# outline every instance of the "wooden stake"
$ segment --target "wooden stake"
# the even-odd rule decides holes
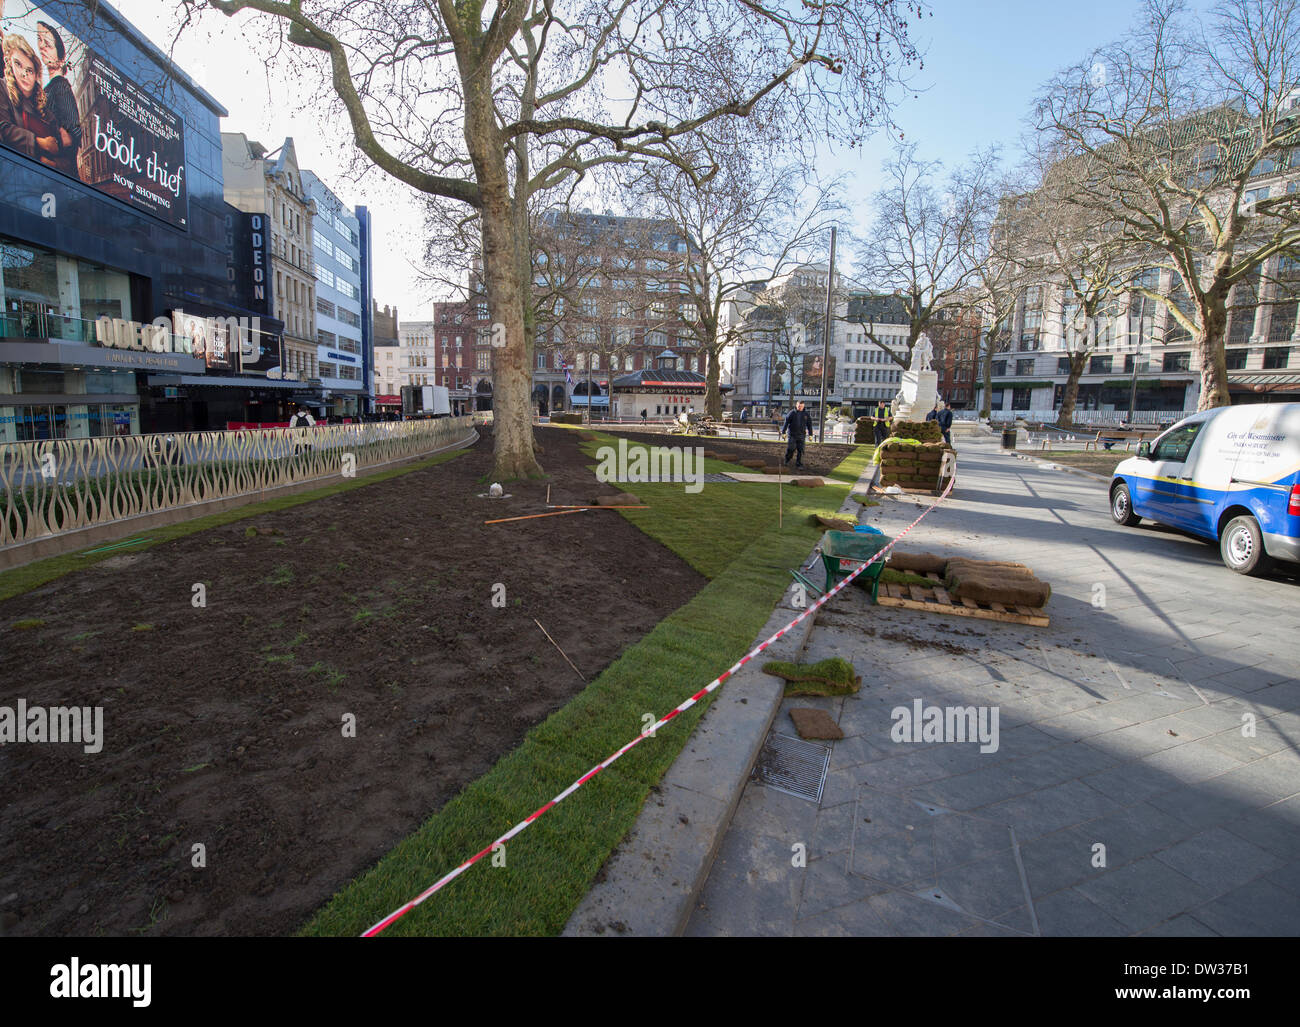
[[[562,656],[584,683],[586,683],[586,679],[535,617],[534,621],[546,637]]]
[[[489,520],[484,522],[485,525],[502,523],[562,515],[579,512],[579,510],[564,510],[553,512],[531,515],[501,519]]]
[[[549,501],[549,496],[551,488],[550,484],[548,484],[546,494],[546,504],[548,507],[550,506]]]

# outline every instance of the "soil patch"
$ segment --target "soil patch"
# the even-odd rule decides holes
[[[9,935],[268,935],[292,933],[327,899],[522,741],[524,734],[585,686],[533,622],[536,617],[589,680],[706,584],[698,573],[611,510],[485,526],[487,519],[543,512],[548,484],[552,504],[585,504],[600,490],[570,431],[540,428],[548,480],[509,483],[512,500],[480,500],[492,462],[490,438],[448,463],[283,511],[256,516],[95,565],[0,605],[0,707],[102,706],[103,751],[88,754],[77,744],[7,744],[0,748],[0,896],[17,895],[6,907]],[[35,617],[45,626],[16,632],[13,623]],[[194,867],[196,844],[203,846],[206,867]],[[194,605],[200,583],[207,607]]]

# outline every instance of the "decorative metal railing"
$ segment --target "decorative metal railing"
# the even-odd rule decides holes
[[[251,495],[288,485],[354,476],[360,470],[426,454],[468,441],[475,431],[471,418],[464,417],[290,429],[268,429],[72,439],[0,444],[0,548],[94,526],[217,500]]]

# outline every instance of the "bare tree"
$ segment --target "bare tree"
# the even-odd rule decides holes
[[[1022,285],[1041,290],[1058,287],[1061,294],[1061,328],[1070,365],[1056,424],[1064,429],[1072,425],[1081,377],[1099,343],[1109,335],[1116,300],[1132,287],[1134,276],[1146,269],[1136,264],[1123,239],[1105,222],[1099,221],[1091,207],[1073,202],[1075,184],[1059,165],[1049,162],[1043,169],[1044,179],[1039,188],[1004,205],[1003,232],[1016,239],[1015,265],[1021,269]]]
[[[983,325],[978,352],[982,387],[980,416],[986,419],[991,416],[993,365],[996,353],[1009,351],[1012,322],[1027,275],[1027,268],[1020,251],[1020,219],[1010,216],[1016,209],[1016,198],[1012,196],[1003,199],[999,207],[999,216],[988,234],[986,247],[977,260],[973,291],[982,314]]]
[[[773,356],[772,373],[780,376],[781,391],[785,392],[792,408],[803,383],[802,365],[805,357],[811,355],[819,359],[822,353],[820,332],[824,331],[825,288],[801,283],[797,274],[790,274],[771,283],[754,297],[754,305],[747,313],[743,330],[746,334],[762,333]]]
[[[1073,184],[1064,197],[1124,244],[1136,263],[1161,262],[1175,277],[1185,303],[1168,303],[1169,295],[1139,281],[1132,288],[1167,308],[1169,316],[1189,334],[1201,371],[1200,410],[1229,404],[1224,345],[1229,294],[1273,255],[1294,251],[1300,242],[1300,197],[1271,182],[1283,173],[1300,138],[1300,122],[1292,108],[1300,81],[1300,18],[1295,0],[1227,0],[1218,5],[1208,26],[1189,20],[1182,0],[1147,0],[1142,25],[1129,39],[1096,51],[1046,84],[1035,105],[1035,125],[1060,157],[1057,174]]]
[[[915,144],[899,145],[885,167],[889,183],[874,199],[875,218],[853,287],[859,296],[849,302],[845,319],[861,329],[866,339],[886,352],[892,361],[907,369],[916,342],[946,307],[963,305],[979,278],[981,258],[997,207],[1000,167],[996,150],[979,152],[942,182],[942,162],[919,160]],[[878,315],[883,297],[893,297],[902,302],[908,326],[906,353],[900,354],[881,338]]]
[[[755,115],[789,146],[833,126],[850,142],[881,121],[887,85],[916,57],[905,28],[917,6],[881,0],[854,3],[783,0],[770,4],[700,0],[502,0],[496,3],[449,0],[180,0],[187,15],[202,9],[272,16],[271,46],[287,37],[315,73],[327,72],[329,88],[347,115],[357,147],[380,169],[420,191],[453,200],[478,211],[487,302],[506,345],[494,352],[496,424],[494,477],[502,480],[539,474],[531,430],[528,199],[533,193],[635,158],[677,160],[676,143],[729,118]]]
[[[825,186],[807,181],[795,167],[776,165],[760,153],[754,139],[732,138],[721,144],[705,140],[694,149],[688,169],[660,162],[640,165],[631,185],[633,194],[659,216],[671,222],[688,241],[679,276],[690,316],[684,320],[686,330],[707,359],[705,413],[716,419],[722,418],[721,363],[725,351],[763,322],[751,318],[726,325],[727,305],[745,293],[752,280],[779,278],[806,259],[810,250],[826,238],[828,228],[844,211],[837,181]]]

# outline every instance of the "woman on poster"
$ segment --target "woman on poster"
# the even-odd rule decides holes
[[[57,130],[47,118],[45,92],[40,81],[42,69],[40,60],[26,38],[11,32],[3,37],[4,87],[0,96],[0,143],[36,159],[52,164],[64,147],[64,139],[71,146],[71,136],[64,130]]]

